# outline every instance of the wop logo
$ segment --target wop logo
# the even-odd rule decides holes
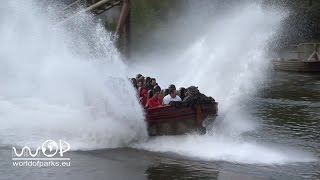
[[[41,146],[39,146],[33,153],[29,146],[24,146],[19,153],[15,147],[12,147],[12,155],[13,157],[24,158],[35,158],[41,156],[41,154],[48,158],[50,158],[54,157],[58,154],[59,157],[63,157],[65,152],[69,151],[71,146],[70,145],[68,142],[60,140],[59,140],[58,144],[56,141],[52,140],[47,140],[43,142]]]

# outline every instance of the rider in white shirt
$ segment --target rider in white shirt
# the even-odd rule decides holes
[[[167,105],[172,101],[182,101],[181,99],[177,94],[177,92],[175,88],[169,88],[169,94],[164,97],[163,100],[163,105]]]

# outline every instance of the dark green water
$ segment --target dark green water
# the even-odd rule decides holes
[[[71,167],[66,168],[56,167],[39,168],[35,167],[13,167],[11,159],[11,147],[0,148],[0,179],[123,179],[227,179],[238,179],[242,180],[255,179],[320,179],[320,96],[320,75],[310,75],[286,73],[275,73],[267,86],[246,108],[259,124],[260,129],[246,133],[243,136],[265,147],[261,148],[252,145],[245,148],[241,148],[236,145],[222,151],[231,151],[234,156],[215,159],[205,158],[207,155],[199,154],[199,159],[197,153],[193,154],[168,152],[154,152],[129,148],[75,152],[71,152]],[[286,154],[287,149],[299,151],[291,156],[289,150],[285,160],[284,155],[267,156],[269,146],[271,154],[276,147]],[[249,151],[251,147],[257,149],[254,153],[250,154],[257,163],[246,161],[247,156],[245,150]],[[174,138],[166,137],[159,146]],[[195,147],[201,146],[201,142],[195,142],[191,145]],[[222,152],[221,146],[217,146],[218,152]],[[266,152],[260,154],[259,149]]]

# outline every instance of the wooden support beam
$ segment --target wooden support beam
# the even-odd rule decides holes
[[[120,36],[121,30],[123,30],[124,24],[129,13],[129,0],[124,0],[123,6],[121,12],[118,22],[115,33],[116,33],[116,35]]]
[[[116,43],[118,47],[121,51],[127,58],[130,56],[130,49],[129,51],[130,43],[130,4],[129,0],[124,0],[121,12],[116,29],[115,34],[117,40]]]
[[[129,11],[126,22],[125,23],[125,42],[126,48],[125,53],[128,59],[129,57],[130,59],[131,50],[130,52],[131,46],[131,20],[130,15],[131,13],[130,8],[129,6]]]

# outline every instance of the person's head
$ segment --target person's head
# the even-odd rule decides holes
[[[179,97],[183,96],[184,98],[186,91],[186,89],[182,87],[180,89],[180,94],[181,96]]]
[[[164,97],[165,96],[169,94],[169,89],[165,89],[164,93]]]
[[[137,80],[135,78],[131,78],[131,83],[132,83],[135,88],[137,84]]]
[[[136,77],[137,81],[140,77],[144,77],[140,74],[137,74]]]
[[[175,98],[177,94],[177,93],[176,89],[172,88],[170,90],[169,88],[169,93],[172,98]]]
[[[142,87],[144,82],[144,81],[141,77],[139,80],[138,78],[137,85],[138,87]]]
[[[152,96],[153,98],[153,92],[154,91],[150,90],[149,89],[147,98],[150,99]]]
[[[171,84],[170,84],[168,88],[169,89],[175,89],[176,91],[176,89],[175,85]]]
[[[155,86],[153,90],[153,96],[158,97],[159,97],[161,90],[162,89],[158,86]]]
[[[150,82],[151,78],[150,77],[146,77],[145,80],[146,84],[148,84]]]
[[[155,86],[156,86],[157,82],[156,84],[156,79],[155,78],[151,78],[150,81],[150,85]]]
[[[188,90],[188,95],[194,95],[199,94],[199,92],[198,87],[192,86],[191,86],[187,88]]]
[[[147,99],[148,94],[148,90],[143,88],[141,91],[140,97],[141,96],[142,97],[146,97]]]

